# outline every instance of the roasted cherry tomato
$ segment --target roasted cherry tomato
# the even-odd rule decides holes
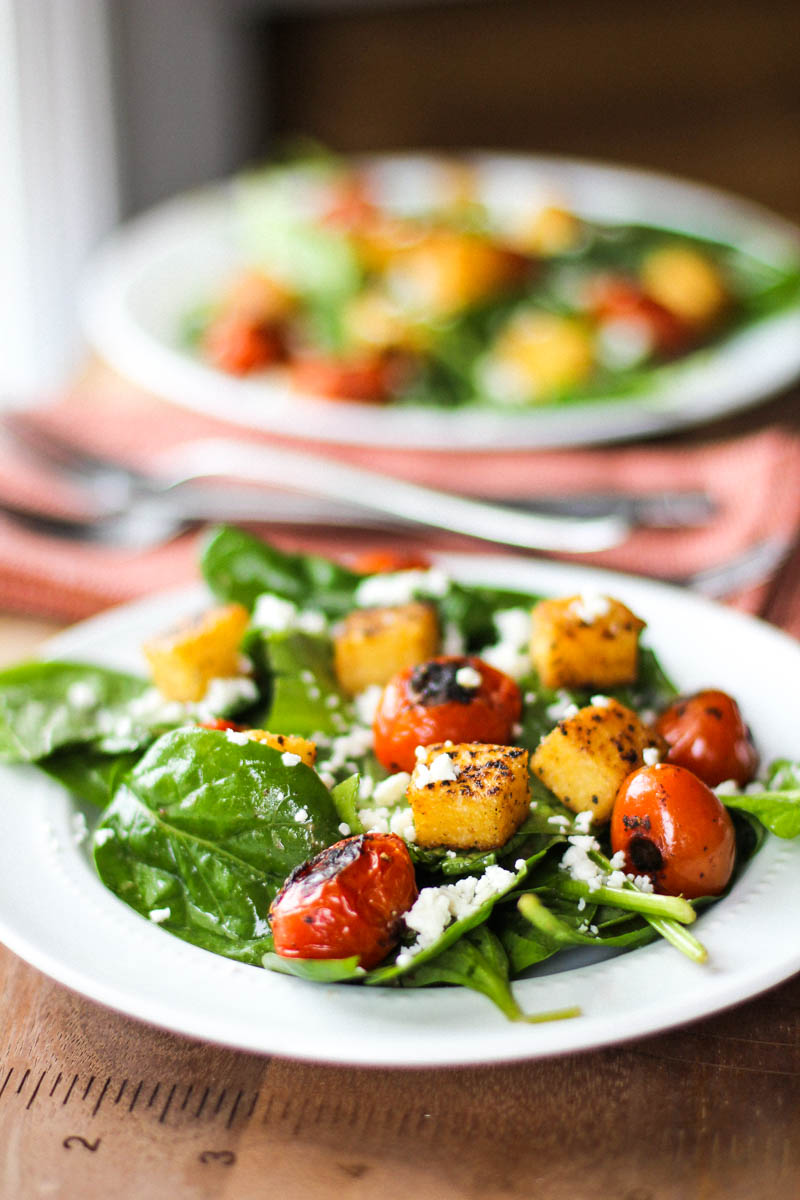
[[[415,747],[451,740],[455,743],[468,742],[509,743],[522,709],[522,695],[514,680],[476,657],[442,656],[406,669],[392,678],[386,686],[379,702],[373,724],[375,755],[389,771],[412,771],[416,762]]]
[[[203,344],[206,357],[219,369],[235,375],[245,375],[252,371],[278,362],[283,356],[282,340],[275,328],[238,313],[233,312],[223,314],[213,321],[206,331]]]
[[[642,326],[649,336],[656,353],[667,356],[678,353],[692,341],[693,333],[689,327],[665,307],[647,295],[637,283],[623,276],[603,275],[591,281],[588,291],[588,306],[595,316],[603,320],[626,320]]]
[[[627,777],[617,794],[611,820],[611,844],[614,852],[624,851],[626,872],[650,876],[656,892],[693,898],[720,894],[728,884],[734,865],[735,839],[733,823],[723,804],[705,783],[690,771],[680,766],[663,763],[640,768]]]
[[[344,359],[303,356],[291,363],[291,380],[296,390],[333,399],[347,399],[357,401],[379,403],[389,399],[398,381],[397,363],[389,356],[370,353]]]
[[[660,715],[655,728],[668,744],[667,761],[691,770],[711,788],[731,778],[742,787],[753,779],[758,765],[758,756],[748,729],[734,700],[727,693],[717,690],[704,690],[674,703]]]
[[[405,843],[394,834],[366,833],[338,842],[294,870],[272,903],[270,918],[276,953],[285,957],[318,959],[358,957],[360,966],[369,969],[382,961],[397,942],[402,915],[411,908],[418,894],[411,859]]]
[[[216,718],[212,720],[199,723],[199,727],[205,729],[215,731],[242,731],[244,727],[234,722],[221,718]]]
[[[431,566],[431,562],[424,554],[399,550],[389,547],[384,547],[362,552],[354,560],[352,564],[353,570],[363,574],[373,574],[415,569],[427,570]]]

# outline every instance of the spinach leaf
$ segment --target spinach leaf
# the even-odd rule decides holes
[[[95,866],[107,887],[137,911],[160,921],[167,929],[193,944],[242,961],[258,963],[272,946],[267,921],[268,906],[292,869],[338,839],[338,816],[329,793],[312,769],[300,764],[286,767],[279,752],[260,743],[233,741],[222,732],[184,728],[162,736],[121,783],[94,836]]]
[[[295,734],[306,737],[319,733],[332,737],[339,736],[351,727],[354,719],[351,705],[340,688],[334,672],[331,641],[328,637],[295,632],[283,632],[263,635],[264,658],[270,674],[268,703],[258,715],[267,729],[274,733]]]
[[[330,795],[338,815],[350,828],[353,835],[365,832],[359,814],[359,775],[355,774],[342,781],[331,789]]]
[[[595,920],[595,909],[589,906],[579,911],[575,905],[561,906],[554,900],[549,900],[546,910],[539,900],[539,911],[544,910],[541,921],[534,923],[525,917],[515,908],[504,908],[498,931],[500,939],[508,956],[511,972],[515,976],[564,949],[570,946],[593,946],[597,948],[632,948],[653,941],[656,935],[652,927],[636,915],[626,914],[622,920],[609,920],[605,925]],[[597,934],[587,932],[590,924],[597,928]]]
[[[524,1015],[512,994],[509,984],[509,963],[502,942],[484,924],[469,931],[454,944],[429,962],[421,964],[402,979],[402,987],[425,987],[438,984],[450,984],[459,985],[484,994],[512,1021],[524,1020]]]
[[[773,833],[782,838],[788,839],[800,836],[800,763],[782,759],[773,763],[769,769],[763,790],[758,792],[752,791],[730,794],[718,794],[726,807],[748,813],[755,817]]]
[[[366,972],[359,965],[358,956],[342,959],[332,959],[290,958],[271,952],[263,954],[262,965],[267,969],[313,982],[320,983],[347,982],[361,979]]]
[[[319,556],[286,553],[239,529],[223,526],[213,531],[202,552],[201,567],[205,579],[216,596],[227,601],[236,601],[251,609],[261,593],[273,593],[303,608],[309,606],[322,611],[330,618],[340,617],[354,607],[354,593],[363,576]]]
[[[133,720],[129,714],[129,704],[149,689],[149,683],[138,677],[101,667],[77,663],[52,661],[27,663],[0,673],[0,762],[30,762],[40,760],[67,746],[91,743],[101,752],[114,753],[134,749],[152,739],[152,734],[144,722]]]
[[[91,747],[82,747],[59,752],[39,762],[37,767],[82,799],[86,800],[100,808],[104,808],[110,800],[121,777],[134,766],[141,756],[142,751],[136,750],[117,755],[102,754]]]

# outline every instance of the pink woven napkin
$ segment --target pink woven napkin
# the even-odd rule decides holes
[[[303,442],[307,449],[429,485],[483,496],[532,498],[539,494],[566,494],[588,490],[651,491],[704,488],[716,503],[716,516],[703,527],[683,530],[637,530],[623,546],[603,553],[581,556],[580,561],[667,579],[681,578],[734,557],[747,547],[772,537],[784,538],[789,548],[800,525],[800,438],[776,426],[759,433],[727,441],[687,446],[638,445],[621,448],[465,455],[339,447]],[[0,608],[73,620],[117,603],[196,578],[197,534],[183,536],[155,550],[139,553],[95,545],[79,545],[27,532],[8,518],[0,518]],[[120,382],[62,397],[41,410],[41,421],[90,450],[144,467],[153,455],[189,439],[220,434],[243,437],[243,430],[169,405]],[[0,445],[0,499],[45,501],[55,512],[80,513],[80,495],[37,470],[7,442]],[[346,559],[358,551],[387,544],[387,536],[365,531],[274,527],[264,524],[258,531],[286,548],[313,550]],[[402,538],[402,548],[479,550],[505,554],[509,551],[465,539],[426,533]],[[772,583],[768,581],[728,600],[754,613],[763,610]],[[783,623],[800,632],[800,613],[790,597],[783,602]],[[280,439],[253,434],[252,438],[280,444]]]

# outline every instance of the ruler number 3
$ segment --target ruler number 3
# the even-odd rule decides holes
[[[97,1151],[101,1143],[101,1139],[97,1138],[92,1142],[81,1136],[77,1135],[72,1135],[65,1138],[62,1143],[63,1147],[68,1150],[78,1146],[93,1153]]]

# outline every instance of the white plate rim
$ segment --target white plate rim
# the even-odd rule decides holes
[[[155,394],[191,410],[257,431],[338,444],[483,451],[607,443],[636,436],[648,437],[704,423],[746,409],[789,385],[800,372],[800,306],[795,306],[734,335],[731,340],[698,356],[660,389],[640,396],[513,411],[466,409],[385,408],[297,396],[278,375],[235,379],[200,362],[146,326],[171,294],[171,274],[197,270],[198,246],[219,246],[227,240],[229,179],[168,200],[120,227],[92,256],[83,275],[79,305],[84,332],[91,346],[121,374]],[[611,209],[624,207],[626,187],[634,198],[628,215],[635,216],[638,195],[640,220],[654,211],[692,216],[678,223],[697,232],[725,231],[768,259],[800,257],[800,231],[789,222],[752,203],[714,188],[646,170],[566,157],[475,152],[463,156],[488,174],[511,179],[516,168],[544,172],[565,186],[588,190],[592,183]],[[426,154],[380,155],[387,168],[411,171],[438,159]],[[172,296],[173,314],[198,300],[193,288],[190,294]]]
[[[343,1065],[397,1067],[442,1067],[520,1061],[591,1049],[661,1032],[737,1004],[788,978],[800,968],[800,945],[768,928],[772,903],[800,903],[800,845],[770,838],[725,901],[699,918],[698,933],[711,950],[711,965],[698,968],[661,941],[604,963],[518,982],[515,991],[525,1011],[543,1011],[581,1002],[585,1013],[577,1019],[533,1026],[508,1023],[484,998],[457,988],[417,991],[320,986],[233,963],[182,942],[137,915],[104,889],[72,835],[73,804],[62,789],[27,768],[0,768],[8,799],[0,817],[0,937],[12,951],[61,983],[106,1006],[174,1032],[247,1051]],[[456,575],[476,580],[486,578],[552,593],[599,588],[629,600],[657,629],[665,623],[695,621],[702,629],[683,661],[702,659],[710,629],[731,643],[749,667],[781,664],[785,694],[760,695],[755,732],[782,739],[791,722],[781,702],[789,696],[793,663],[800,669],[800,644],[772,627],[675,588],[581,566],[480,556],[443,556],[442,563]],[[56,637],[44,647],[45,656],[83,656],[130,666],[131,643],[208,600],[202,587],[165,593],[106,612]],[[690,686],[737,681],[736,663],[729,656],[713,681],[694,673]],[[48,902],[60,915],[52,930],[46,918]],[[43,903],[20,905],[20,889]],[[623,1008],[609,1015],[601,1006],[612,1001]],[[768,747],[770,758],[782,749],[774,741]],[[27,799],[22,814],[17,806],[20,793]],[[730,929],[737,912],[742,926]],[[631,993],[645,989],[639,1003]]]

